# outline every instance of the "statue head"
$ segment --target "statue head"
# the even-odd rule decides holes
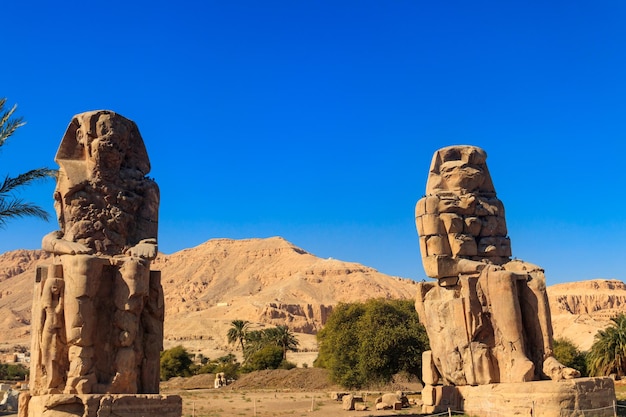
[[[84,180],[91,180],[112,181],[122,173],[127,177],[141,178],[150,171],[150,165],[144,143],[134,122],[114,112],[106,110],[100,110],[77,114],[72,120],[63,138],[55,159],[68,176],[75,179],[74,183]]]
[[[54,302],[55,298],[61,296],[63,292],[64,282],[61,278],[48,278],[45,282],[42,295],[43,303],[43,307],[54,307]]]
[[[426,189],[427,195],[434,195],[443,193],[462,194],[475,193],[487,195],[496,195],[486,163],[487,153],[479,147],[464,145],[457,145],[440,149],[433,156]]]

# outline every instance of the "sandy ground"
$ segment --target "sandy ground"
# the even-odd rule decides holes
[[[240,416],[253,417],[288,416],[332,417],[341,416],[345,417],[358,416],[391,416],[395,415],[412,416],[419,416],[419,407],[406,408],[400,411],[376,411],[374,401],[381,394],[377,392],[363,393],[364,404],[368,405],[368,411],[343,411],[341,402],[330,399],[330,392],[322,391],[261,390],[230,390],[226,387],[221,389],[165,390],[161,393],[181,395],[183,403],[183,417],[221,417]],[[16,417],[18,414],[6,414],[0,413],[1,416]],[[419,396],[409,395],[409,398],[419,398]]]
[[[179,395],[183,398],[183,416],[202,417],[252,416],[262,417],[271,416],[317,416],[321,417],[348,416],[418,415],[419,408],[415,407],[398,411],[375,411],[375,399],[383,393],[394,392],[399,389],[409,393],[421,390],[421,384],[407,381],[399,381],[373,391],[351,392],[361,397],[368,407],[368,411],[345,411],[342,407],[342,402],[331,399],[331,392],[348,392],[329,382],[327,370],[315,368],[298,368],[290,370],[266,370],[243,375],[232,384],[218,389],[211,388],[213,375],[199,375],[189,378],[174,378],[162,384],[160,392]],[[409,394],[409,398],[420,399],[418,394]]]
[[[313,416],[317,417],[356,416],[390,416],[394,415],[413,416],[420,415],[418,407],[406,408],[400,411],[376,411],[374,402],[379,393],[375,392],[364,394],[363,398],[369,409],[365,411],[343,411],[341,401],[331,400],[329,392],[323,391],[258,390],[242,390],[231,391],[226,388],[219,389],[177,390],[166,392],[179,395],[183,398],[183,417],[212,417],[245,416],[267,417],[274,416]]]
[[[340,416],[344,417],[359,416],[363,417],[400,415],[405,416],[419,416],[419,408],[415,407],[398,411],[376,411],[373,402],[376,397],[375,393],[368,395],[366,402],[369,407],[369,411],[343,411],[341,402],[331,400],[328,392],[321,392],[257,391],[224,391],[212,389],[199,389],[164,392],[164,394],[176,394],[181,396],[183,401],[183,417],[219,417],[242,416],[250,417],[291,416],[332,417]],[[18,414],[4,414],[0,412],[0,415],[8,417],[16,417]]]
[[[402,390],[407,393],[409,399],[419,400],[420,396],[414,393],[421,389],[421,384],[400,380],[384,387],[379,387],[369,391],[355,391],[351,393],[361,397],[368,410],[364,411],[344,411],[341,402],[331,398],[331,392],[348,392],[329,382],[327,371],[317,368],[296,368],[291,370],[271,370],[255,372],[243,375],[230,385],[217,389],[212,388],[215,375],[207,374],[186,378],[174,378],[161,384],[161,393],[180,395],[183,401],[183,417],[227,417],[234,416],[259,417],[282,416],[348,417],[353,416],[390,416],[394,415],[417,416],[421,408],[415,406],[397,411],[387,410],[376,411],[375,406],[375,399],[384,393]],[[17,414],[5,414],[14,417]]]

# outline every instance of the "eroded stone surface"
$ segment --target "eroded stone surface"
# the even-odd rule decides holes
[[[495,384],[479,386],[473,386],[451,387],[459,391],[458,400],[459,404],[466,414],[484,417],[517,416],[541,416],[546,417],[579,416],[591,415],[601,417],[614,417],[614,408],[615,392],[613,380],[609,378],[578,378],[573,380],[551,381],[535,381],[527,383]]]
[[[31,397],[26,408],[20,410],[20,417],[65,417],[69,415],[87,417],[122,417],[143,416],[180,417],[182,413],[182,400],[180,396],[172,395],[157,395],[91,394],[53,394],[35,396]]]
[[[432,350],[432,363],[445,382],[455,385],[476,385],[500,382],[519,382],[550,378],[557,379],[577,377],[577,371],[563,368],[552,356],[552,329],[543,271],[540,267],[518,260],[510,260],[511,248],[506,226],[503,204],[497,197],[486,163],[486,154],[482,149],[471,146],[452,146],[438,150],[433,157],[426,189],[426,196],[416,204],[416,223],[424,268],[427,275],[438,280],[419,284],[416,302],[416,309],[428,333]],[[436,375],[429,375],[429,380],[437,380]]]
[[[159,191],[155,182],[147,177],[150,165],[144,144],[135,123],[111,111],[95,111],[76,115],[66,131],[55,159],[60,167],[54,198],[60,229],[45,236],[42,242],[43,249],[53,255],[53,262],[38,267],[33,301],[30,409],[45,407],[45,415],[67,409],[84,408],[82,415],[92,415],[90,402],[106,397],[78,397],[85,394],[151,394],[159,392],[159,354],[162,349],[164,306],[159,271],[150,271],[150,263],[157,255],[157,235]],[[129,410],[144,406],[130,397],[110,397],[112,402],[130,402],[122,408]],[[113,406],[100,404],[98,416],[119,414],[103,412]],[[134,415],[125,411],[119,415]]]

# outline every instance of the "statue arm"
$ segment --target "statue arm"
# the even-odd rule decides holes
[[[126,254],[134,257],[138,257],[151,260],[157,256],[158,249],[157,242],[156,238],[149,238],[142,240],[136,245],[127,250]]]
[[[136,238],[140,241],[125,252],[127,255],[152,260],[157,256],[158,247],[157,242],[158,220],[158,211],[160,196],[157,184],[151,180],[146,181],[144,193],[145,197],[141,208],[138,213]]]
[[[60,231],[54,231],[44,236],[42,240],[42,249],[50,253],[58,255],[71,254],[71,255],[78,254],[88,254],[92,252],[92,250],[86,246],[80,243],[70,241],[63,239],[63,233]]]

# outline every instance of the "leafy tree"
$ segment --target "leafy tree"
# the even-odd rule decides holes
[[[206,374],[217,373],[216,368],[217,370],[218,365],[216,362],[212,361],[206,361],[208,362],[204,363],[196,369],[194,373],[197,374]]]
[[[388,382],[394,374],[401,372],[417,375],[421,374],[421,354],[429,345],[424,327],[420,324],[412,300],[387,300],[377,299],[361,303],[341,303],[334,309],[325,326],[318,334],[320,350],[314,365],[329,369],[332,379],[345,387],[356,388],[372,384]]]
[[[49,219],[49,214],[40,207],[19,198],[14,197],[14,192],[36,180],[52,177],[56,176],[56,171],[45,168],[39,168],[27,172],[14,177],[6,176],[4,180],[0,183],[0,228],[5,226],[10,219],[18,217],[32,216],[47,220]],[[13,117],[16,108],[15,104],[10,110],[5,110],[6,98],[0,98],[0,148],[4,145],[9,137],[13,135],[18,128],[24,125],[23,119]]]
[[[6,364],[0,363],[0,380],[24,380],[29,373],[29,369],[21,364]]]
[[[191,376],[192,373],[190,368],[193,363],[190,355],[183,346],[180,345],[161,352],[160,359],[160,379],[163,381],[167,380],[175,376]]]
[[[246,364],[242,370],[245,372],[268,369],[277,369],[283,361],[283,351],[279,346],[272,344],[267,344],[252,354],[250,356],[246,362]]]
[[[227,379],[236,379],[238,373],[241,365],[237,360],[236,356],[232,354],[228,354],[217,359],[217,366],[215,369],[216,374],[222,371]]]
[[[332,379],[339,384],[350,387],[361,386],[364,382],[358,369],[359,361],[358,349],[361,343],[359,332],[359,321],[366,311],[365,303],[340,303],[332,311],[324,327],[317,335],[319,350],[318,356],[312,365],[316,367],[326,368],[330,370]]]
[[[227,335],[228,342],[231,344],[239,341],[241,348],[242,352],[244,352],[244,341],[246,338],[248,331],[249,321],[239,320],[233,320],[231,323],[231,328],[228,330]]]
[[[587,367],[591,376],[605,376],[614,373],[621,377],[626,376],[626,317],[623,313],[611,319],[610,325],[606,329],[598,331],[594,338],[594,342],[590,351],[587,355]]]
[[[237,360],[236,356],[232,354],[229,354],[212,361],[209,358],[203,357],[202,362],[202,366],[196,367],[194,374],[203,374],[224,372],[227,379],[235,379],[241,365]]]
[[[564,338],[559,338],[554,340],[553,351],[555,358],[562,364],[568,367],[574,368],[580,372],[582,376],[588,376],[586,361],[587,352],[582,352],[575,346],[571,340]]]

